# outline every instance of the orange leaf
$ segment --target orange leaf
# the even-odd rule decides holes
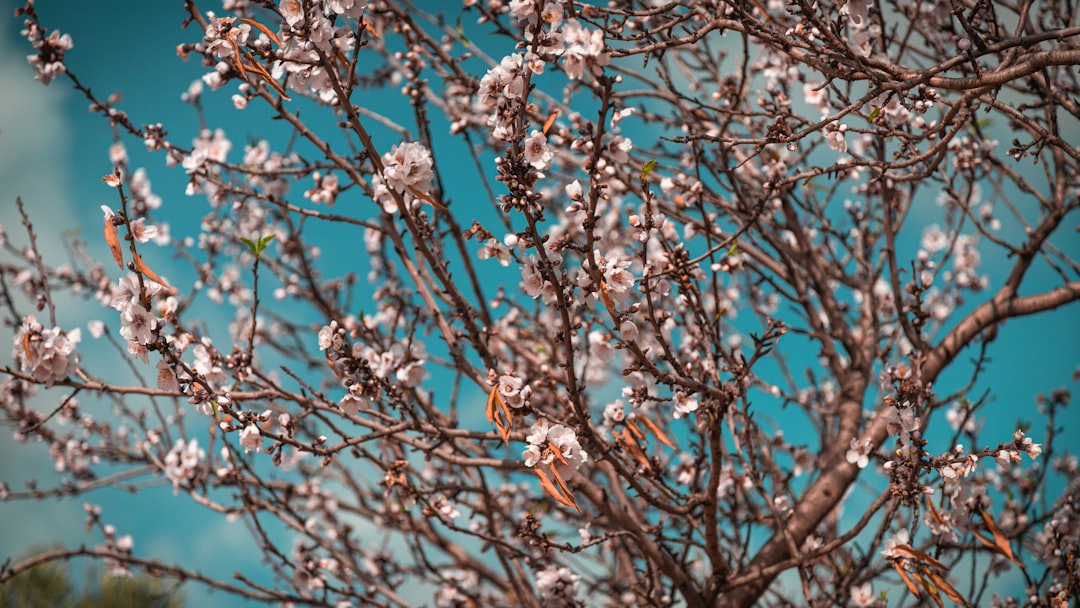
[[[122,249],[117,235],[116,228],[112,221],[112,216],[105,218],[104,231],[104,237],[116,262],[122,270],[124,266],[123,261]]]
[[[257,62],[251,54],[245,52],[245,56],[247,56],[252,63],[249,65],[244,65],[246,69],[256,73],[282,97],[285,101],[291,101],[291,99],[285,91],[262,65]]]
[[[921,596],[919,589],[898,562],[894,562],[893,565],[896,570],[908,588],[911,593],[917,597]]]
[[[643,441],[646,441],[644,434],[636,424],[631,419],[627,418],[626,423],[627,428],[632,432],[634,436]]]
[[[241,18],[240,21],[248,24],[265,34],[276,46],[280,47],[281,45],[280,41],[272,30],[263,24],[254,20],[246,18]]]
[[[939,569],[947,571],[948,567],[939,561],[922,551],[911,547],[907,545],[896,545],[894,548],[895,551],[906,553],[911,557],[922,561]]]
[[[621,437],[617,432],[616,435],[617,439],[621,439],[620,443],[626,448],[635,459],[640,464],[648,471],[651,472],[651,466],[648,459],[636,441],[628,430],[623,429]]]
[[[946,596],[955,603],[959,604],[965,607],[969,605],[960,593],[940,575],[933,572],[926,573],[927,574],[936,587],[945,593]]]
[[[27,359],[27,364],[33,364],[34,357],[30,346],[33,336],[29,331],[23,336],[22,346]]]
[[[330,351],[325,351],[324,353],[325,359],[330,367],[333,371],[337,377],[341,378],[342,374],[336,367],[330,357]]]
[[[542,132],[545,136],[548,132],[556,119],[560,114],[560,110],[555,110],[548,116],[543,125]]]
[[[229,38],[228,41],[234,52],[234,63],[239,72],[242,79],[247,80],[247,72],[241,59],[241,53],[239,48],[235,41]]]
[[[563,494],[568,500],[570,505],[580,512],[581,510],[578,506],[569,489],[558,470],[553,466],[550,467],[552,475]]]
[[[599,288],[601,297],[601,301],[604,303],[608,310],[613,312],[616,311],[616,307],[608,294],[605,281],[601,280],[599,284]]]
[[[418,198],[428,203],[432,206],[441,211],[447,211],[447,208],[428,194],[423,192],[412,186],[406,186],[409,191]]]
[[[361,18],[361,23],[368,32],[377,39],[382,39],[374,27],[372,23],[365,18]]]
[[[943,602],[938,591],[936,587],[930,583],[924,580],[920,576],[919,581],[925,588],[930,596],[938,607],[939,608],[943,608]]]
[[[495,425],[504,444],[508,444],[509,439],[512,428],[512,421],[510,411],[498,390],[498,385],[492,389],[487,402],[486,413],[489,422]]]
[[[556,460],[561,464],[568,464],[559,447],[549,441],[547,445],[551,451]]]
[[[495,423],[495,414],[496,412],[494,406],[495,394],[497,390],[497,386],[490,391],[486,404],[485,413],[488,421],[491,425]]]
[[[1009,539],[988,513],[984,510],[980,508],[980,513],[994,539],[994,546],[1006,557],[1015,564],[1022,568],[1023,564],[1014,556]]]
[[[170,289],[169,283],[162,279],[148,267],[136,252],[133,256],[136,270],[151,280],[161,285],[167,289]]]
[[[548,494],[552,496],[559,503],[567,506],[571,506],[580,512],[580,509],[568,492],[564,495],[557,489],[545,472],[540,468],[536,466],[535,470],[542,486]],[[560,485],[565,488],[565,485],[555,472]]]
[[[649,428],[657,437],[660,442],[672,449],[677,449],[675,445],[671,442],[658,426],[650,419],[644,416],[639,418],[643,424]]]

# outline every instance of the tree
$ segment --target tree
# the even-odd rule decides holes
[[[1077,27],[1066,2],[656,1],[468,0],[436,16],[407,1],[227,0],[218,12],[188,0],[180,56],[205,66],[205,76],[184,95],[199,111],[200,132],[191,144],[127,114],[118,98],[103,99],[64,64],[73,39],[43,23],[31,2],[19,9],[38,81],[69,83],[116,129],[103,234],[113,259],[97,260],[80,244],[64,266],[38,255],[31,216],[24,212],[27,246],[8,245],[1,289],[14,337],[13,360],[3,367],[3,407],[19,438],[38,437],[66,476],[52,494],[76,494],[137,475],[167,480],[176,493],[250,525],[276,583],[231,582],[138,554],[113,542],[81,553],[106,558],[112,566],[193,580],[249,598],[305,605],[817,605],[1064,605],[1080,591],[1077,458],[1062,450],[1069,390],[1048,388],[1028,417],[1039,427],[983,430],[1001,411],[979,387],[1001,327],[1080,300],[1080,267],[1068,225],[1080,203]],[[81,331],[55,322],[59,293],[112,307],[107,321],[88,328],[156,372],[156,381],[111,380],[107,363],[80,355]],[[187,174],[187,194],[208,204],[198,232],[170,237],[157,224],[178,210],[151,190],[146,170],[131,167],[125,141],[140,143]],[[209,109],[230,104],[239,112],[266,111],[274,123],[239,155]],[[122,427],[75,399],[88,393],[109,399]],[[370,107],[376,94],[409,102],[393,116]],[[230,311],[227,330],[204,321],[209,309]],[[9,500],[50,494],[6,489]],[[1007,570],[1024,582],[1010,587],[997,577]],[[17,290],[37,306],[28,314]],[[16,562],[0,580],[26,569]]]
[[[62,550],[54,553],[47,551],[32,555],[22,561],[24,568],[19,574],[12,577],[0,588],[0,606],[7,608],[33,608],[44,606],[83,608],[103,607],[114,608],[122,607],[141,608],[180,608],[184,604],[181,596],[172,591],[162,591],[160,581],[148,577],[108,576],[101,577],[91,574],[93,584],[86,584],[77,595],[65,564],[54,561],[58,554],[64,554]]]

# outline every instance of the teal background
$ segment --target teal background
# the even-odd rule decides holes
[[[0,32],[0,220],[11,242],[26,243],[14,203],[17,194],[27,203],[45,259],[54,265],[64,259],[64,232],[81,228],[94,256],[107,260],[108,252],[96,233],[101,224],[101,204],[116,206],[115,193],[99,179],[111,170],[107,153],[114,135],[106,120],[87,111],[87,101],[61,76],[47,88],[36,82],[24,58],[32,50],[19,33],[21,22],[10,18],[13,3],[2,2],[5,20]],[[177,141],[187,145],[198,130],[198,115],[179,95],[206,70],[195,61],[181,62],[174,45],[201,37],[194,27],[179,32],[184,13],[180,2],[44,0],[36,7],[45,25],[73,35],[75,47],[66,55],[72,72],[102,98],[121,90],[123,104],[136,124],[162,122]],[[258,572],[260,559],[244,525],[232,524],[185,499],[174,499],[171,487],[164,485],[134,496],[114,490],[98,490],[73,499],[0,503],[0,560],[33,546],[97,544],[101,537],[84,531],[83,501],[103,506],[103,519],[135,538],[135,554],[180,562],[228,580],[234,571]],[[992,348],[990,366],[971,393],[973,397],[991,390],[995,400],[984,412],[984,438],[1008,439],[1020,420],[1035,421],[1030,435],[1040,442],[1045,432],[1034,409],[1035,395],[1068,384],[1080,360],[1080,313],[1075,305],[1043,315],[1007,322]],[[169,221],[174,238],[197,235],[199,220],[209,209],[203,198],[184,196],[186,179],[181,168],[165,169],[162,153],[147,154],[139,143],[125,138],[132,168],[145,166],[164,207],[156,215]],[[206,90],[208,126],[224,128],[234,144],[229,160],[238,160],[249,137],[267,132],[267,112],[255,104],[244,112],[234,112],[228,100],[234,89],[228,85],[215,94]],[[18,490],[24,480],[41,479],[44,487],[54,476],[43,445],[14,443],[9,429],[0,429],[0,479]],[[445,122],[436,116],[437,158],[452,197],[463,204],[478,185],[471,160],[447,134]],[[66,306],[61,299],[58,309],[60,327],[83,326],[83,353],[104,347],[86,332],[85,322],[93,317],[114,324],[113,310]],[[192,606],[236,606],[236,600],[190,585],[184,587]],[[407,108],[393,85],[368,99],[373,108],[391,115]],[[163,275],[183,277],[185,272],[164,249],[150,252],[146,261]],[[953,366],[937,383],[937,392],[945,394],[967,383],[971,366]],[[1058,443],[1075,453],[1080,446],[1074,438],[1080,418],[1074,405],[1060,422],[1067,430]],[[357,243],[335,243],[328,237],[325,259],[340,260],[342,267],[355,259]],[[1080,258],[1075,219],[1063,227],[1058,246]],[[995,287],[1008,270],[1008,260],[984,255],[984,267]],[[931,435],[931,452],[944,452],[950,432]],[[460,3],[432,0],[421,5],[446,8],[452,20]],[[499,40],[494,51],[483,37],[475,42],[497,60],[506,44]],[[390,147],[397,136],[375,130],[381,144]],[[811,441],[788,429],[787,438],[794,443]],[[207,324],[221,328],[229,319],[208,317]],[[295,183],[291,193],[297,197],[311,184]],[[859,504],[849,503],[847,514],[857,518]],[[95,407],[90,396],[79,396],[84,407]],[[5,328],[0,335],[6,345],[11,332]],[[484,74],[478,63],[472,73]],[[0,360],[11,361],[4,350]]]

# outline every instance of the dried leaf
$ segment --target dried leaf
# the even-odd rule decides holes
[[[906,572],[898,562],[893,563],[894,568],[898,573],[908,588],[911,593],[917,597],[921,596],[918,586],[911,580]]]
[[[555,458],[559,463],[564,465],[568,464],[568,462],[562,453],[559,447],[549,441],[547,444],[552,453]]]
[[[939,574],[934,572],[927,572],[928,576],[937,588],[944,592],[947,597],[955,603],[967,607],[969,605],[961,594]]]
[[[116,226],[114,225],[111,217],[106,217],[104,225],[104,237],[109,247],[114,259],[120,268],[124,269],[122,250],[119,239],[117,235]]]
[[[948,567],[928,554],[920,550],[911,547],[907,545],[896,545],[894,548],[895,551],[905,553],[912,557],[941,570],[948,571]]]
[[[324,354],[326,360],[329,366],[333,371],[337,377],[341,378],[342,374],[337,368],[332,360],[331,360],[329,351],[325,351]]]
[[[148,267],[136,252],[133,256],[136,270],[147,278],[161,285],[167,289],[172,289],[164,279],[162,279]]]
[[[644,416],[642,416],[638,419],[655,434],[660,442],[672,449],[677,449],[675,444],[671,441],[668,438],[658,426],[650,419]]]
[[[22,346],[27,360],[27,364],[33,364],[34,360],[30,345],[33,340],[34,335],[28,332],[24,335],[22,342]]]
[[[1023,564],[1014,556],[1009,539],[988,513],[984,510],[980,508],[980,513],[994,539],[994,545],[999,551],[1003,555],[1015,564],[1022,568]]]
[[[928,494],[926,497],[926,501],[932,517],[935,522],[940,525],[946,523],[936,508],[931,497]]]
[[[241,18],[240,21],[254,27],[267,36],[276,46],[281,47],[281,44],[275,33],[268,27],[261,23],[251,19],[245,18]]]
[[[555,110],[548,116],[543,125],[542,132],[545,136],[549,131],[554,122],[560,114],[560,110]]]
[[[262,65],[257,62],[251,54],[245,52],[245,56],[248,57],[251,63],[244,66],[246,69],[256,73],[281,96],[284,100],[291,101],[291,99],[285,91]]]
[[[943,602],[937,589],[934,585],[919,577],[918,578],[919,582],[923,585],[927,592],[939,608],[944,608]]]
[[[553,465],[550,469],[553,477],[563,494],[569,502],[570,506],[573,506],[579,513],[581,510],[578,506],[569,489],[558,470]]]
[[[235,41],[230,38],[228,40],[234,52],[234,64],[239,72],[242,79],[247,80],[247,72],[241,59],[241,52]]]
[[[378,32],[375,28],[372,23],[365,18],[361,18],[360,24],[373,36],[377,39],[382,39]]]
[[[627,418],[625,421],[626,427],[631,431],[634,436],[642,441],[647,441],[647,440],[644,434],[636,424],[631,419]]]
[[[636,441],[627,429],[622,429],[622,435],[616,433],[616,437],[624,447],[647,472],[651,472],[652,470],[650,462]]]
[[[486,407],[486,413],[489,423],[494,424],[505,444],[508,444],[509,439],[512,428],[512,423],[511,414],[509,409],[502,398],[497,386],[492,389],[489,395]]]
[[[599,288],[602,301],[609,311],[616,311],[616,308],[607,291],[606,282],[602,279],[599,284]]]
[[[447,211],[447,208],[428,194],[423,192],[412,186],[407,186],[407,189],[415,196],[428,203],[435,208],[441,211]]]
[[[545,472],[540,467],[536,467],[535,470],[542,486],[548,494],[554,498],[559,503],[567,506],[571,506],[580,512],[580,509],[572,497],[567,492],[566,496],[559,491]],[[557,473],[555,474],[561,486],[565,487]]]

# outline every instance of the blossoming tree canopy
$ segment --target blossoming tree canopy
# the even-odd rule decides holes
[[[20,451],[50,464],[56,475],[0,489],[7,503],[85,494],[88,541],[4,563],[0,583],[44,561],[92,556],[117,574],[149,573],[264,602],[320,606],[438,606],[1065,605],[1080,592],[1080,503],[1069,388],[1076,360],[1039,360],[1057,337],[1024,330],[1080,299],[1077,224],[1080,178],[1077,29],[1069,5],[923,1],[547,0],[315,0],[182,2],[182,22],[161,16],[153,28],[195,75],[161,94],[191,106],[187,115],[100,97],[80,63],[80,25],[44,0],[17,9],[34,75],[43,85],[72,87],[113,133],[92,184],[104,212],[60,260],[38,240],[35,202],[17,199],[18,221],[0,231],[0,305],[14,348],[0,367],[0,403]],[[262,563],[238,574],[140,550],[135,517],[89,502],[100,488],[138,490],[129,501],[160,492],[248,530]],[[1016,358],[1016,330],[1045,343]]]

